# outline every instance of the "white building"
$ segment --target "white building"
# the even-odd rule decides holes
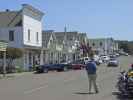
[[[55,37],[55,32],[52,30],[46,30],[48,31],[43,31],[42,34],[42,40],[43,54],[43,59],[44,57],[43,62],[47,64],[52,63],[60,63],[61,61],[62,56],[63,44],[60,44],[57,40],[56,35]]]
[[[55,34],[57,41],[60,41],[58,42],[63,44],[63,48],[62,55],[63,53],[62,60],[65,61],[74,61],[79,59],[80,57],[80,51],[79,46],[80,48],[80,43],[88,41],[87,40],[87,38],[86,33],[80,33],[75,31],[71,32],[65,32],[67,31],[63,32],[55,32]]]
[[[40,49],[42,46],[42,21],[41,21],[44,14],[42,12],[35,8],[30,5],[26,4],[23,4],[21,9],[18,11],[13,11],[7,10],[3,12],[0,12],[0,40],[3,40],[8,41],[9,45],[9,47],[21,48],[23,50],[24,54],[22,58],[18,61],[16,62],[19,62],[18,65],[23,67],[26,69],[28,69],[28,67],[40,61],[40,57],[43,57],[41,56],[40,55],[41,51]]]
[[[102,38],[98,39],[89,39],[88,41],[90,48],[91,46],[93,50],[97,52],[95,53],[98,53],[100,55],[105,55],[103,54],[107,55],[105,54],[111,54],[118,50],[118,43],[112,38]]]

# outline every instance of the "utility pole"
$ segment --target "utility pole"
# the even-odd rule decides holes
[[[6,51],[4,51],[3,58],[4,65],[3,66],[3,77],[7,76],[6,75]]]

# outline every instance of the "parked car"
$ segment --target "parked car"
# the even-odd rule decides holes
[[[72,64],[71,67],[72,65],[72,69],[78,70],[79,68],[80,70],[85,68],[85,65],[83,64]]]
[[[71,63],[71,69],[76,69],[74,70],[79,69],[80,69],[80,70],[84,68],[85,68],[85,64],[83,60],[78,60]]]
[[[110,59],[110,57],[106,55],[102,55],[100,56],[103,62],[108,62]]]
[[[103,63],[103,62],[99,57],[99,59],[95,61],[96,65],[99,65]]]
[[[117,59],[113,58],[111,58],[108,63],[107,66],[117,66],[115,67],[119,66],[119,63]]]
[[[114,58],[118,57],[114,54],[112,54],[108,56],[111,58]]]
[[[89,60],[90,62],[90,58],[88,57],[84,57],[82,58],[79,59],[84,63],[82,64],[86,64]]]
[[[118,58],[120,55],[119,53],[115,53],[115,54]]]
[[[129,54],[125,52],[120,52],[120,55],[127,56],[129,56]]]
[[[48,73],[48,71],[53,71],[51,70],[60,71],[67,71],[69,69],[69,65],[67,64],[43,64],[45,65],[40,65],[36,67],[36,72],[39,73]]]
[[[125,56],[129,56],[129,54],[128,53],[124,53]]]
[[[94,60],[97,65],[99,65],[103,63],[102,59],[97,55],[94,55]]]

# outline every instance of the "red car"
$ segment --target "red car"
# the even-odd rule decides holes
[[[85,68],[85,65],[83,64],[72,64],[71,67],[72,65],[72,69],[78,70],[79,68],[80,70]]]

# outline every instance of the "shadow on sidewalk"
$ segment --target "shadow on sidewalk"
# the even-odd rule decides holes
[[[92,92],[90,92],[92,93],[86,92],[76,92],[73,94],[83,95],[87,95],[96,94]]]

